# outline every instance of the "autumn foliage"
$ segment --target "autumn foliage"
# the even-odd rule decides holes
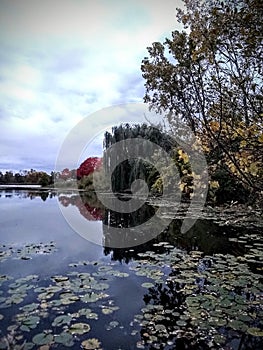
[[[155,42],[148,48],[148,56],[143,59],[141,67],[146,89],[144,99],[155,112],[165,112],[170,128],[176,133],[181,121],[186,122],[200,142],[201,146],[207,157],[210,175],[213,180],[217,180],[218,174],[222,174],[220,186],[225,186],[227,176],[231,185],[235,182],[239,188],[243,187],[249,192],[252,199],[263,194],[262,156],[263,152],[263,128],[262,119],[263,115],[262,74],[262,34],[263,30],[262,19],[263,9],[261,0],[230,0],[226,1],[216,0],[183,0],[184,8],[177,9],[177,19],[183,30],[175,30],[163,43]]]
[[[99,170],[101,168],[102,164],[102,158],[96,157],[89,157],[83,162],[77,170],[77,178],[80,179],[84,176],[87,176],[94,172],[95,170]]]

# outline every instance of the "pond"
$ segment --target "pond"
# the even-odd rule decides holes
[[[6,189],[0,191],[0,286],[0,349],[102,349],[106,350],[129,349],[263,349],[263,286],[262,282],[263,242],[261,228],[255,227],[245,228],[219,225],[212,219],[201,219],[185,234],[180,234],[181,218],[172,221],[167,229],[149,242],[126,248],[111,248],[113,240],[111,227],[135,227],[155,214],[155,205],[145,204],[140,213],[122,214],[105,209],[93,194],[84,194],[80,196],[74,191],[59,193],[48,191]],[[70,227],[59,209],[58,201],[62,207],[88,223],[90,237],[95,237],[100,244],[96,244],[77,233]]]

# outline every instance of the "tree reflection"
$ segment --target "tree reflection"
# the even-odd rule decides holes
[[[79,212],[83,217],[89,221],[101,221],[104,219],[105,213],[104,207],[98,199],[95,192],[89,191],[91,192],[82,192],[81,191],[79,195],[60,195],[59,197],[59,201],[63,206],[67,207],[70,205],[75,206],[78,208]]]
[[[86,219],[90,221],[102,221],[103,225],[104,247],[104,255],[111,255],[111,260],[122,261],[127,263],[132,259],[139,259],[138,253],[144,252],[148,250],[152,250],[158,253],[165,251],[165,247],[155,247],[156,244],[163,241],[168,242],[172,245],[189,252],[193,250],[199,250],[209,255],[216,253],[230,253],[234,255],[242,255],[245,251],[245,247],[237,242],[229,241],[229,237],[237,235],[236,229],[229,227],[222,227],[210,220],[198,220],[192,228],[185,234],[181,234],[181,228],[183,219],[173,219],[167,228],[161,232],[158,236],[149,240],[145,239],[145,244],[136,245],[136,239],[143,241],[143,234],[147,239],[147,235],[152,236],[146,231],[140,230],[139,226],[154,217],[155,212],[158,207],[145,203],[136,211],[129,213],[120,213],[104,207],[94,191],[80,191],[78,195],[74,194],[63,194],[59,195],[59,200],[62,205],[66,207],[70,205],[77,207],[80,214]],[[160,225],[160,219],[155,221],[155,225]],[[118,246],[130,247],[132,248],[113,248]],[[127,233],[124,228],[131,228],[132,234],[127,229]],[[117,234],[115,228],[120,228]],[[126,197],[121,200],[127,200],[130,198]],[[147,228],[151,231],[151,225]],[[129,233],[130,237],[126,237]]]

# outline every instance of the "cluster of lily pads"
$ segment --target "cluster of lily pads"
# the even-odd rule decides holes
[[[22,247],[18,247],[5,245],[5,244],[0,246],[0,262],[3,262],[8,258],[27,260],[32,259],[32,255],[33,256],[37,254],[49,254],[54,252],[57,250],[54,241],[52,241],[48,243],[38,243],[26,244],[26,245]]]
[[[145,291],[144,300],[145,304],[140,313],[136,314],[130,324],[130,335],[134,337],[138,349],[219,349],[231,347],[231,342],[235,337],[240,343],[238,348],[259,349],[263,336],[263,288],[261,271],[263,245],[260,234],[250,235],[245,234],[236,238],[230,238],[245,246],[247,252],[243,257],[226,254],[205,255],[199,251],[192,251],[188,253],[176,248],[167,242],[161,242],[153,244],[154,251],[137,252],[137,258],[129,263],[128,272],[120,271],[118,263],[101,261],[82,261],[70,263],[66,272],[43,279],[37,275],[30,275],[16,279],[7,275],[0,275],[0,326],[8,317],[8,310],[15,306],[17,311],[5,331],[14,334],[15,350],[24,350],[37,349],[44,350],[70,347],[94,350],[107,349],[107,344],[96,338],[96,325],[105,317],[104,331],[108,331],[124,327],[117,321],[119,307],[110,295],[110,289],[116,278],[126,279],[132,273]],[[2,247],[1,255],[2,259],[24,256],[31,257],[35,254],[56,251],[54,241],[48,244],[28,245],[24,248],[18,249]],[[9,349],[7,334],[1,333],[0,349]],[[253,273],[250,268],[251,264],[256,267]]]
[[[148,293],[144,296],[145,306],[140,314],[135,316],[135,320],[142,328],[141,332],[142,340],[139,345],[140,348],[167,349],[171,346],[180,348],[181,344],[193,349],[220,348],[224,345],[229,344],[234,337],[238,338],[243,342],[249,342],[253,338],[257,344],[262,344],[263,330],[263,292],[262,275],[251,272],[247,264],[241,258],[230,255],[216,254],[212,256],[203,256],[202,252],[192,251],[189,255],[175,248],[168,254],[159,255],[150,251],[140,255],[142,259],[136,266],[130,267],[140,276],[146,276],[150,281],[143,285],[149,288]],[[169,266],[170,272],[167,277],[164,272]]]
[[[229,241],[234,242],[240,244],[244,246],[246,250],[245,254],[243,256],[239,256],[238,259],[239,262],[245,262],[254,268],[254,270],[260,273],[263,269],[263,244],[261,235],[258,233],[249,234],[251,233],[245,233],[247,234],[240,235],[236,237],[229,238]]]
[[[105,330],[110,330],[119,326],[119,322],[112,318],[113,315],[119,308],[105,291],[111,287],[109,283],[114,278],[125,278],[130,274],[116,270],[113,264],[104,264],[100,261],[93,261],[91,262],[82,262],[70,264],[71,267],[76,266],[84,266],[89,265],[90,272],[71,271],[64,275],[57,275],[51,276],[49,280],[41,281],[38,275],[30,275],[13,281],[12,277],[5,275],[0,275],[0,282],[7,292],[0,297],[0,309],[7,309],[17,304],[18,310],[12,322],[14,323],[7,327],[7,332],[13,332],[17,341],[17,349],[21,349],[25,350],[34,349],[38,346],[46,346],[47,349],[61,345],[63,349],[66,347],[72,347],[79,341],[82,349],[101,349],[101,343],[98,339],[85,336],[92,328],[91,323],[95,324],[101,315],[109,316],[110,320],[105,325]],[[0,345],[0,349],[9,349],[6,336],[1,338]],[[0,315],[0,322],[6,317],[4,313]],[[32,302],[27,303],[28,299]],[[27,296],[30,292],[30,298]],[[32,298],[32,294],[36,295]]]

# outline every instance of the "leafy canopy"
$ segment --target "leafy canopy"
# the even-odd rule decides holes
[[[181,120],[186,121],[193,131],[201,140],[205,151],[209,153],[213,152],[215,156],[210,157],[215,163],[224,164],[230,172],[250,188],[262,189],[262,168],[263,140],[262,119],[263,115],[262,100],[262,62],[263,52],[262,37],[263,27],[262,23],[263,11],[263,4],[261,0],[227,0],[223,1],[213,0],[204,1],[198,0],[184,0],[185,9],[177,9],[177,19],[183,26],[183,31],[172,31],[172,37],[166,39],[164,43],[155,42],[148,49],[149,57],[144,58],[141,68],[146,90],[144,99],[154,110],[167,112],[167,118],[172,128],[177,128]]]

